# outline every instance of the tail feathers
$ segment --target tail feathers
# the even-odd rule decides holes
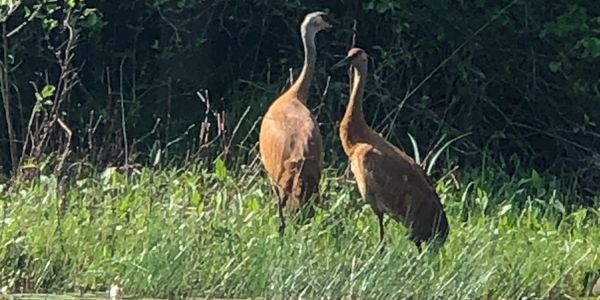
[[[422,224],[423,227],[411,227],[410,238],[416,244],[418,248],[422,242],[427,242],[428,246],[428,249],[432,249],[436,253],[445,243],[448,237],[449,233],[449,227],[448,220],[444,212],[442,211],[433,218],[433,223]]]
[[[317,183],[310,179],[297,178],[299,180],[292,180],[291,184],[289,184],[287,189],[283,190],[284,196],[280,198],[286,202],[284,204],[286,212],[296,217],[299,223],[304,224],[315,215],[315,206],[318,201],[318,190]]]
[[[435,219],[432,235],[429,240],[429,247],[432,251],[436,252],[443,247],[448,237],[449,233],[449,227],[448,220],[446,216],[445,212],[442,211]]]
[[[315,203],[309,199],[304,200],[296,195],[289,194],[287,200],[284,204],[286,212],[294,219],[300,224],[306,224],[310,219],[314,217],[315,213]]]
[[[287,212],[295,216],[299,223],[304,224],[315,215],[315,209],[314,205],[318,202],[319,181],[320,177],[320,170],[318,166],[314,164],[314,161],[301,158],[302,159],[288,160],[285,164],[284,170],[286,170],[281,179],[283,191],[286,197],[281,197],[281,199],[286,199],[285,207]]]

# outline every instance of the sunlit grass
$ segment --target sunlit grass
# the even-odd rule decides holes
[[[377,252],[378,235],[377,222],[370,209],[359,197],[353,184],[338,178],[329,169],[321,185],[327,209],[321,209],[310,224],[298,227],[290,221],[283,240],[279,238],[272,191],[264,177],[254,171],[233,172],[220,165],[214,170],[198,167],[182,170],[160,170],[144,169],[127,177],[111,169],[99,174],[75,180],[70,188],[57,193],[55,177],[43,177],[36,183],[23,184],[12,192],[2,193],[0,268],[1,282],[15,292],[19,290],[49,292],[76,291],[86,287],[92,290],[106,290],[114,280],[121,282],[127,294],[156,297],[179,295],[210,297],[324,298],[415,299],[512,299],[524,296],[550,298],[581,295],[583,273],[600,268],[600,214],[597,209],[587,208],[572,209],[562,206],[575,194],[562,192],[556,182],[546,182],[537,173],[533,176],[510,176],[498,171],[481,171],[461,176],[459,187],[449,179],[437,185],[450,218],[451,232],[446,245],[437,256],[417,253],[413,244],[404,236],[405,228],[393,221],[387,221],[387,241],[384,253]]]

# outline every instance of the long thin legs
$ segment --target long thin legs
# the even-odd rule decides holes
[[[383,253],[384,247],[385,228],[384,223],[384,214],[382,213],[376,213],[378,218],[379,224],[380,239],[379,244],[379,249],[380,253]]]
[[[416,241],[415,242],[419,255],[420,254],[422,253],[422,241],[418,240]]]
[[[380,239],[380,240],[381,245],[384,241],[384,216],[381,212],[380,214],[378,214],[379,223]]]
[[[284,214],[283,210],[286,203],[286,197],[284,193],[280,188],[273,185],[273,192],[277,195],[278,217],[279,215],[278,230],[280,237],[283,237],[285,229],[285,221]]]
[[[278,203],[278,204],[279,224],[278,229],[280,236],[283,237],[285,229],[285,222],[283,209],[284,207],[284,202],[280,200]]]

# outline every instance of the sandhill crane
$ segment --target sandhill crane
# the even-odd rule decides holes
[[[322,138],[316,121],[306,104],[312,79],[314,74],[316,57],[315,37],[318,32],[332,27],[328,15],[323,12],[314,12],[306,15],[301,27],[301,34],[305,55],[304,64],[300,75],[290,88],[271,104],[263,118],[260,130],[259,145],[262,162],[274,185],[278,195],[279,233],[283,235],[285,228],[285,222],[283,212],[284,206],[289,213],[295,213],[306,208],[305,217],[311,217],[314,213],[312,206],[307,203],[309,199],[318,193],[318,188],[323,162],[323,153]]]
[[[353,67],[353,78],[349,102],[344,116],[340,124],[339,132],[344,151],[349,157],[351,170],[355,177],[360,193],[368,202],[379,219],[380,235],[380,245],[384,239],[384,212],[397,221],[402,223],[408,228],[410,237],[421,253],[421,243],[435,239],[438,245],[442,245],[445,241],[449,231],[449,225],[442,205],[435,191],[430,179],[416,162],[405,153],[390,143],[368,126],[365,120],[362,107],[363,95],[368,64],[366,52],[359,48],[352,48],[344,59],[334,65],[331,70],[350,63]]]

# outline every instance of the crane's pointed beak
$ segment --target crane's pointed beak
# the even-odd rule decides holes
[[[347,66],[350,62],[352,58],[351,56],[348,56],[346,57],[335,64],[331,67],[329,69],[330,73],[331,72],[340,68],[340,67]]]
[[[322,19],[324,23],[324,28],[322,29],[328,30],[332,29],[332,28],[337,26],[336,22],[327,14],[326,14],[322,16]]]

